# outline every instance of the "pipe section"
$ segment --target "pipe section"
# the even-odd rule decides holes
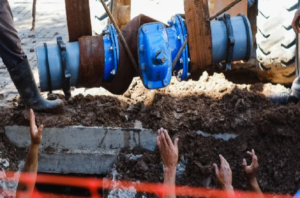
[[[160,88],[169,85],[172,75],[175,75],[179,81],[187,79],[190,69],[189,50],[188,45],[185,47],[179,59],[174,68],[172,68],[172,63],[187,37],[188,32],[186,27],[185,20],[179,15],[174,16],[170,21],[168,28],[163,24],[143,15],[139,15],[127,24],[122,32],[136,61],[139,62],[139,71],[135,71],[135,67],[131,64],[124,47],[120,41],[114,28],[111,24],[104,30],[102,35],[82,37],[76,42],[66,44],[66,60],[69,72],[71,75],[71,86],[89,88],[102,86],[115,94],[121,94],[125,92],[136,73],[134,72],[139,72],[145,86],[150,89]],[[224,20],[211,21],[212,43],[212,54],[214,63],[243,60],[247,61],[250,57],[252,49],[252,36],[250,23],[245,16],[241,15]],[[41,91],[49,91],[49,84],[50,82],[53,90],[60,90],[63,86],[64,71],[63,69],[60,49],[58,45],[49,45],[46,50],[45,46],[36,48],[40,80]]]
[[[252,49],[252,36],[251,27],[248,19],[244,20],[243,16],[237,16],[235,17],[231,17],[231,22],[233,31],[233,35],[235,42],[233,49],[232,61],[245,60],[249,59]],[[228,54],[229,37],[227,29],[225,22],[220,20],[216,20],[211,22],[212,41],[213,55],[213,63],[219,63],[225,60]]]
[[[102,81],[109,82],[113,79],[118,69],[119,59],[119,45],[116,31],[112,25],[109,25],[103,32],[103,36],[94,36],[80,37],[79,42],[75,42],[66,44],[66,57],[69,71],[71,75],[71,86],[78,87],[84,87],[89,88],[102,86]],[[40,83],[41,91],[50,91],[49,83],[51,83],[51,88],[54,90],[60,90],[63,86],[63,70],[61,53],[58,45],[49,45],[45,50],[45,46],[37,48],[37,55],[40,78]],[[48,72],[48,71],[50,71],[50,76]]]
[[[172,67],[172,63],[187,37],[187,31],[184,19],[179,14],[171,18],[170,27],[166,29],[162,23],[152,23],[143,25],[140,29],[138,38],[139,42],[139,66],[142,79],[145,87],[149,89],[156,89],[168,86],[171,80],[172,73],[179,81],[188,79],[189,73],[189,53],[187,45],[180,55],[181,56],[173,69]],[[231,61],[244,60],[249,60],[252,50],[252,35],[250,25],[248,19],[243,15],[231,18],[227,13],[220,20],[211,22],[213,63],[217,63],[225,61],[228,69],[231,69]]]
[[[48,86],[50,81],[53,90],[58,90],[62,89],[63,85],[63,74],[62,63],[61,59],[60,50],[57,44],[53,45],[48,45],[47,50],[48,61],[46,55],[46,51],[45,46],[37,47],[36,51],[37,55],[37,60],[39,72],[40,81],[40,85],[41,91],[49,91],[50,88]],[[71,86],[77,86],[79,73],[80,61],[80,57],[79,44],[78,42],[66,43],[66,53],[67,61],[72,78],[71,79]],[[49,78],[47,65],[47,61],[49,66],[51,80]]]

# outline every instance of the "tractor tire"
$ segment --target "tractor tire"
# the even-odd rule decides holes
[[[257,32],[256,37],[257,48],[256,51],[257,59],[259,63],[259,69],[258,74],[260,79],[264,82],[278,83],[287,85],[292,83],[295,77],[296,35],[293,30],[292,25],[293,18],[298,7],[298,0],[258,0]]]

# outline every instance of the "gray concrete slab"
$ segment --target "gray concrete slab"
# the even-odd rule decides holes
[[[110,150],[108,151],[91,152],[85,151],[87,152],[69,153],[59,153],[49,154],[41,153],[39,157],[39,162],[38,171],[44,173],[52,173],[69,174],[73,173],[84,174],[98,174],[96,175],[106,174],[113,164],[117,159],[119,152],[118,150]]]
[[[127,129],[115,128],[93,127],[71,126],[73,127],[57,128],[45,128],[43,135],[43,140],[40,147],[39,156],[39,172],[50,173],[60,173],[67,174],[71,173],[86,174],[106,174],[110,167],[116,160],[120,150],[125,147],[131,147],[140,146],[143,148],[150,150],[154,150],[156,145],[156,134],[152,133],[151,130],[143,129]],[[17,126],[6,126],[4,132],[11,143],[20,148],[27,148],[30,144],[29,127]]]
[[[118,149],[123,148],[127,146],[131,147],[138,146],[151,150],[154,150],[156,143],[156,134],[152,133],[151,130],[143,129],[127,129],[117,128],[95,127],[69,126],[71,127],[57,128],[45,128],[43,134],[43,141],[40,148],[52,147],[58,149],[83,149],[87,150],[108,149]],[[17,126],[6,126],[5,129],[5,133],[12,143],[19,147],[28,147],[30,144],[29,127]]]

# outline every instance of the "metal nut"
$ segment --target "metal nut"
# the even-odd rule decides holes
[[[140,53],[141,52],[144,52],[144,46],[142,44],[139,48]]]
[[[116,73],[115,69],[111,71],[111,75],[115,75]]]
[[[142,70],[146,70],[146,64],[144,62],[142,65]]]
[[[159,51],[161,52],[158,52],[155,58],[158,63],[160,64],[164,64],[166,62],[167,58],[166,53],[165,55],[164,51]]]

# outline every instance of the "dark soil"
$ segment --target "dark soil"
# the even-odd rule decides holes
[[[177,184],[190,186],[220,188],[212,168],[212,163],[219,163],[219,154],[223,155],[230,163],[233,174],[233,185],[235,189],[247,190],[247,185],[241,165],[243,157],[250,161],[245,152],[255,149],[259,159],[260,168],[258,174],[258,180],[263,192],[287,194],[293,195],[300,187],[300,147],[299,143],[300,139],[299,129],[300,125],[300,104],[291,104],[286,106],[274,105],[265,96],[272,91],[280,91],[283,87],[262,84],[246,85],[236,85],[226,81],[220,74],[210,77],[203,75],[198,83],[188,82],[184,85],[179,84],[156,92],[153,102],[142,111],[136,118],[141,119],[146,128],[157,129],[162,126],[170,131],[172,135],[180,138],[179,149],[179,161],[186,162],[186,170],[181,178],[177,180]],[[118,179],[122,179],[135,181],[158,182],[163,182],[163,170],[160,156],[158,151],[152,152],[137,148],[133,150],[125,150],[121,153],[118,161],[115,165],[118,175]],[[216,139],[212,137],[206,138],[196,133],[197,130],[213,133],[231,133],[240,134],[237,138],[226,141]],[[136,161],[127,159],[127,154],[144,154],[141,158]],[[145,163],[148,168],[140,165]]]
[[[179,147],[179,162],[187,162],[185,171],[182,177],[175,182],[179,185],[183,185],[199,187],[220,188],[215,176],[212,165],[214,163],[220,164],[218,155],[222,154],[230,163],[233,175],[233,185],[235,189],[243,190],[247,190],[247,183],[242,170],[242,159],[246,158],[248,163],[251,164],[251,159],[247,157],[246,152],[255,149],[260,165],[258,173],[258,181],[263,192],[267,192],[294,195],[300,188],[300,152],[299,154],[300,147],[298,143],[300,138],[296,131],[299,126],[299,122],[293,126],[293,124],[286,127],[285,134],[281,131],[283,124],[274,123],[269,113],[276,113],[274,112],[268,112],[257,124],[257,130],[249,130],[245,129],[237,138],[226,141],[216,139],[212,137],[204,137],[194,132],[179,132],[176,136],[180,138]],[[118,179],[135,181],[154,182],[163,182],[163,167],[158,150],[152,152],[137,148],[130,150],[124,149],[120,155],[118,161],[115,165],[118,173]],[[144,155],[137,160],[129,160],[125,155],[132,154],[136,155],[141,154]],[[146,164],[148,168],[145,168],[139,164]]]
[[[65,101],[65,105],[64,112],[59,114],[41,113],[36,113],[37,125],[42,123],[47,127],[60,127],[76,125],[91,126],[130,127],[134,126],[135,120],[141,120],[144,128],[156,129],[162,126],[168,129],[173,133],[182,130],[200,130],[213,133],[242,133],[244,127],[254,127],[253,121],[260,117],[263,110],[277,107],[264,96],[273,91],[279,91],[284,88],[281,86],[273,86],[270,84],[238,85],[226,80],[224,74],[215,74],[211,77],[205,72],[198,81],[177,82],[174,78],[169,86],[163,89],[155,90],[147,90],[140,80],[135,79],[126,93],[120,96],[112,95],[80,95],[76,95],[71,102]],[[16,100],[14,103],[15,107],[7,109],[0,107],[0,127],[11,125],[28,125],[29,121],[28,110],[25,110],[23,103]],[[63,95],[53,95],[49,98],[54,99],[58,97],[64,100]]]
[[[233,172],[233,184],[236,189],[246,190],[246,182],[241,167],[242,160],[246,155],[246,150],[255,149],[259,158],[260,167],[258,175],[258,179],[263,191],[269,192],[294,194],[300,187],[300,147],[299,143],[300,137],[299,131],[300,127],[300,104],[292,104],[285,106],[275,105],[265,97],[272,91],[281,91],[285,87],[259,83],[250,85],[235,84],[226,80],[224,74],[215,74],[211,77],[205,72],[198,81],[177,82],[173,79],[171,85],[166,88],[157,90],[146,90],[140,80],[135,79],[127,92],[121,96],[107,95],[88,96],[78,95],[70,102],[65,102],[65,112],[60,114],[35,113],[38,124],[42,123],[47,127],[60,127],[72,125],[121,127],[133,127],[136,120],[140,120],[145,128],[156,130],[161,127],[168,129],[171,135],[180,137],[180,161],[188,161],[185,173],[176,183],[183,185],[219,187],[212,171],[212,163],[219,161],[218,154],[223,154],[230,164]],[[126,150],[119,158],[119,162],[116,164],[120,179],[139,181],[158,182],[163,181],[163,172],[160,157],[158,152],[143,151],[138,149],[133,151]],[[0,128],[9,125],[28,125],[28,114],[21,102],[14,101],[15,107],[10,109],[0,109]],[[205,138],[193,131],[199,130],[210,133],[231,133],[240,134],[237,138],[227,142],[211,138]],[[130,152],[143,153],[143,157],[136,161],[127,160],[124,156]],[[64,98],[62,96],[51,96],[56,97]]]

